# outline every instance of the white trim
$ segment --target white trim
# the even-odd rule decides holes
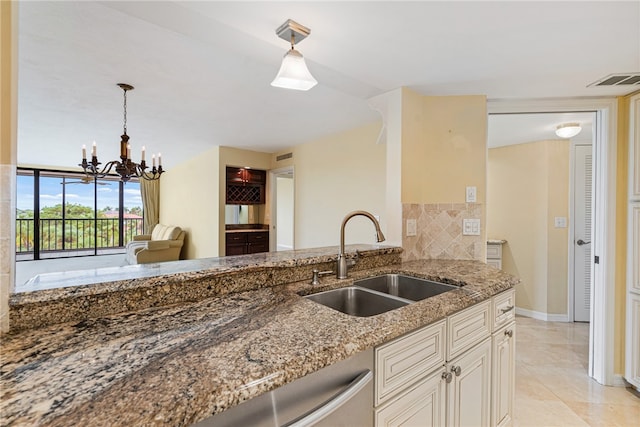
[[[569,322],[568,314],[548,314],[548,313],[531,310],[516,307],[515,311],[516,315],[532,318],[538,320],[552,322]]]
[[[625,380],[623,375],[619,374],[614,374],[613,380],[613,384],[611,384],[615,387],[622,387],[633,386],[630,384]]]
[[[269,251],[277,251],[278,246],[277,243],[277,231],[276,226],[277,222],[276,193],[277,188],[276,181],[276,177],[282,175],[293,175],[294,183],[294,199],[293,203],[295,212],[295,176],[294,165],[268,170],[269,178],[269,210],[270,216],[269,239]],[[293,237],[294,247],[295,245],[295,225],[294,223]],[[294,215],[294,222],[295,220],[295,213]]]
[[[596,157],[594,164],[595,199],[593,233],[593,254],[599,256],[600,263],[594,270],[593,278],[592,301],[598,301],[597,305],[592,304],[592,319],[590,326],[589,374],[601,384],[608,385],[613,384],[614,366],[614,355],[615,275],[616,164],[617,146],[617,100],[613,98],[581,98],[575,99],[509,100],[488,100],[487,105],[488,114],[552,112],[563,112],[596,111]]]
[[[570,166],[569,176],[570,180],[569,187],[569,210],[570,226],[568,232],[568,281],[567,285],[568,291],[568,304],[567,309],[569,322],[575,321],[575,282],[575,226],[575,173],[576,167],[575,148],[578,146],[591,146],[593,151],[594,142],[583,139],[579,141],[571,140],[570,153]],[[594,220],[593,215],[593,199],[592,202],[592,211],[591,220],[593,225]],[[591,278],[591,288],[593,291],[593,275]]]

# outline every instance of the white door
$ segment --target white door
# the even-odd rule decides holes
[[[573,223],[574,247],[574,321],[581,322],[590,322],[590,314],[592,253],[591,249],[592,205],[592,145],[574,145],[574,152],[575,165],[574,170],[574,196],[573,205],[574,219]]]
[[[294,234],[295,212],[294,208],[295,204],[294,173],[294,166],[289,166],[269,171],[269,184],[270,190],[269,197],[270,245],[270,251],[278,251],[295,249],[295,238]]]

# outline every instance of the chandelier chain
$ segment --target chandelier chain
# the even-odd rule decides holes
[[[127,90],[124,90],[124,102],[123,106],[124,116],[124,124],[123,126],[124,130],[124,134],[128,133],[127,132]]]

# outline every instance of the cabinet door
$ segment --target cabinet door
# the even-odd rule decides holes
[[[627,321],[626,342],[625,375],[626,380],[640,391],[640,295],[629,292],[627,294]]]
[[[515,389],[515,323],[513,322],[496,332],[492,338],[492,418],[491,426],[496,427],[512,426],[513,422],[513,405]]]
[[[640,293],[640,202],[634,202],[629,204],[629,233],[628,254],[627,258],[628,264],[628,276],[627,274],[628,291],[638,293]]]
[[[446,383],[441,377],[443,370],[438,368],[432,375],[421,381],[407,391],[375,411],[375,427],[416,426],[443,426],[445,422],[446,401],[445,397]]]
[[[226,170],[226,178],[227,182],[232,182],[241,183],[245,182],[245,169],[234,167],[227,167]]]
[[[491,339],[489,338],[451,362],[447,365],[447,369],[453,373],[453,380],[448,384],[447,419],[446,425],[450,427],[473,426],[490,426],[491,376]]]
[[[630,98],[630,130],[629,153],[629,199],[634,200],[640,200],[640,93]]]
[[[250,169],[245,171],[246,173],[246,181],[249,183],[258,184],[262,184],[263,186],[266,182],[266,171],[262,170],[261,170]]]

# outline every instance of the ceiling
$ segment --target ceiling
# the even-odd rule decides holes
[[[123,81],[136,87],[128,96],[128,129],[134,154],[144,145],[148,154],[161,151],[167,168],[218,145],[272,152],[377,120],[380,116],[367,105],[368,98],[404,86],[426,95],[453,95],[484,94],[490,99],[525,99],[616,96],[634,92],[639,86],[586,87],[611,73],[640,71],[640,1],[534,2],[507,1],[493,2],[382,2],[206,2],[132,2],[19,2],[18,163],[70,167],[80,162],[80,145],[97,141],[100,160],[116,159],[122,126],[122,92],[115,84]],[[275,29],[289,17],[311,29],[311,35],[297,46],[319,84],[308,92],[290,91],[269,86],[289,45],[275,35]],[[540,139],[532,132],[539,127],[554,130],[559,117],[547,116],[547,123],[526,124],[524,114],[490,121],[490,135],[506,136],[508,129],[533,130],[525,139]],[[568,114],[561,121],[575,121]]]

